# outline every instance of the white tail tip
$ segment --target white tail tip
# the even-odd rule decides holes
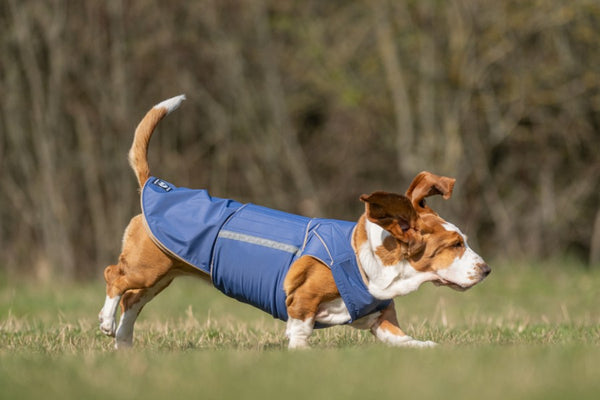
[[[167,111],[167,115],[178,108],[182,102],[182,101],[186,99],[185,95],[180,95],[163,101],[155,105],[154,108],[165,108]]]

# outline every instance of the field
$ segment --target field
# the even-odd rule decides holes
[[[368,333],[342,327],[318,331],[312,339],[313,350],[288,353],[284,333],[284,324],[221,295],[201,282],[189,279],[178,280],[145,309],[136,326],[134,350],[122,352],[112,351],[112,341],[98,332],[96,317],[104,297],[103,283],[43,285],[2,280],[0,286],[0,399],[45,399],[62,398],[107,399],[157,399],[172,398],[241,399],[435,398],[536,399],[597,398],[600,390],[600,270],[585,270],[578,265],[554,263],[550,265],[498,264],[487,281],[464,294],[426,284],[417,292],[395,301],[403,328],[416,338],[437,341],[441,345],[433,349],[412,349],[390,348],[376,343]]]

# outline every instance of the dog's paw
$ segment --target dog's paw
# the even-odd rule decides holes
[[[100,323],[99,328],[101,332],[108,336],[114,337],[115,336],[116,328],[116,324],[114,320],[115,319],[104,319],[101,313],[99,317]]]
[[[396,347],[422,348],[429,348],[437,346],[438,344],[432,341],[420,341],[413,338],[409,336],[404,336],[399,338],[395,338],[395,340],[391,340],[385,341],[389,344]]]
[[[305,340],[290,339],[288,346],[289,351],[290,350],[300,350],[309,349],[310,347],[307,341]]]
[[[409,347],[420,348],[430,348],[438,346],[439,345],[435,342],[431,341],[424,341],[414,340],[414,339],[406,345]]]

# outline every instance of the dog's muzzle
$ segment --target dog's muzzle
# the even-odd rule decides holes
[[[479,271],[481,278],[480,280],[482,280],[486,277],[491,273],[491,268],[485,263],[480,263],[476,265],[476,266]]]

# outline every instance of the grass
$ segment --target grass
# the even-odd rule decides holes
[[[0,283],[0,399],[67,398],[129,399],[134,398],[163,399],[169,396],[215,399],[296,398],[444,398],[529,399],[596,398],[600,388],[600,271],[558,264],[543,266],[501,265],[480,285],[464,293],[426,285],[417,292],[395,301],[402,327],[414,337],[441,343],[436,349],[395,349],[378,344],[368,333],[343,327],[317,331],[312,340],[313,349],[305,352],[287,352],[283,324],[258,311],[227,298],[200,282],[181,278],[145,308],[136,326],[135,349],[124,352],[112,351],[112,341],[98,332],[96,317],[104,297],[102,283],[39,285],[23,282]]]

